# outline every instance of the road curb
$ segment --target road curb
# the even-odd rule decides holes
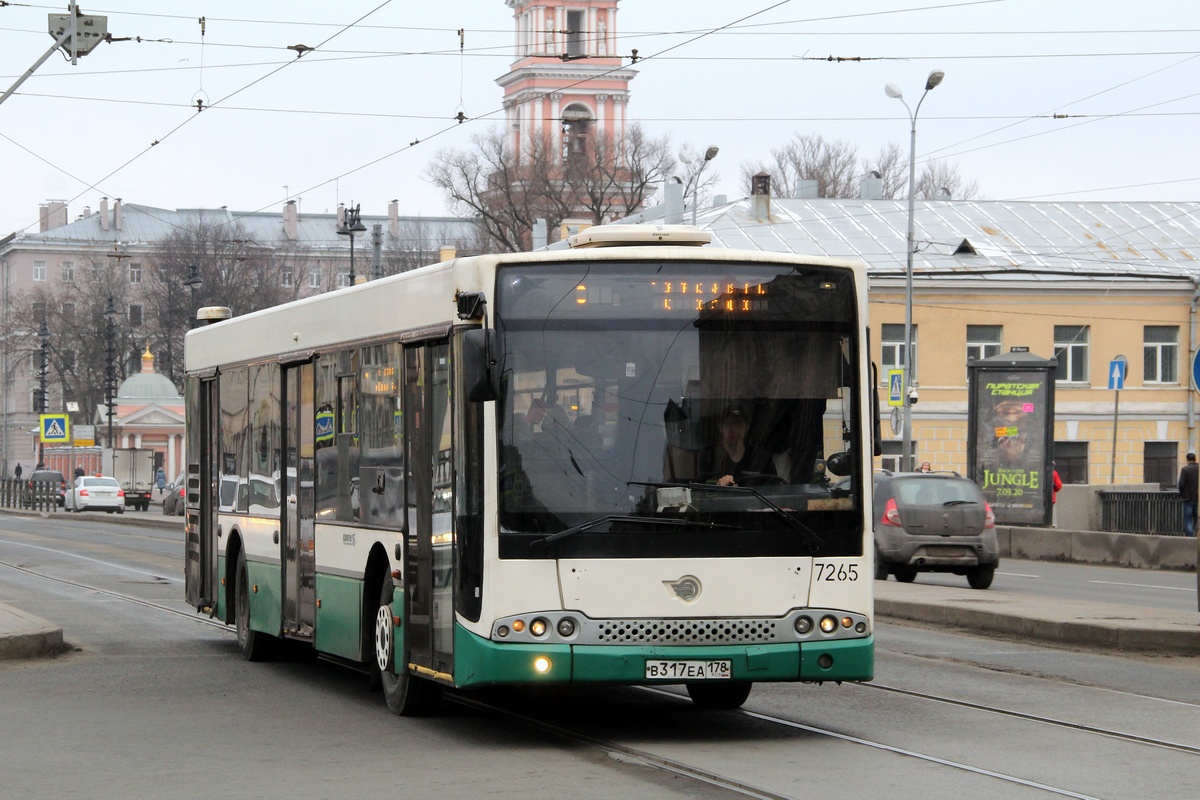
[[[1196,613],[1164,610],[1100,603],[1065,601],[996,592],[876,581],[875,611],[877,616],[975,632],[985,632],[1036,643],[1085,648],[1114,652],[1185,656],[1200,655],[1200,625]]]
[[[5,604],[0,604],[0,660],[29,659],[57,654],[67,649],[63,637],[63,630],[42,619]]]

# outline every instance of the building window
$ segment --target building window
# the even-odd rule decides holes
[[[62,264],[61,278],[64,283],[74,283],[75,269],[73,261],[63,261]]]
[[[292,288],[294,285],[294,273],[292,267],[284,267],[281,269],[280,278],[281,286],[285,288]]]
[[[30,403],[31,404],[30,409],[33,413],[43,413],[43,407],[40,388],[35,387],[31,390]]]
[[[39,323],[47,320],[47,305],[45,301],[33,301],[32,308],[34,317]]]
[[[349,285],[349,275],[348,271],[338,271],[336,278],[336,287],[344,287]]]
[[[308,284],[310,288],[320,288],[321,282],[321,273],[319,269],[314,269],[309,272],[309,279]]]
[[[903,453],[903,439],[896,439],[894,440],[884,440],[881,444],[882,448],[881,469],[895,472],[901,470],[901,460]],[[919,450],[917,440],[912,440],[911,452],[915,454]]]
[[[1054,356],[1058,364],[1056,381],[1061,382],[1088,383],[1088,348],[1089,326],[1054,326]]]
[[[580,56],[584,55],[585,24],[583,11],[569,11],[567,13],[567,55],[572,56]]]
[[[1144,383],[1179,383],[1178,362],[1178,326],[1144,326]]]
[[[1088,443],[1076,441],[1055,441],[1054,446],[1054,460],[1055,468],[1064,484],[1088,484]]]
[[[882,355],[881,362],[883,374],[881,376],[885,383],[887,378],[886,373],[888,369],[904,369],[906,364],[905,353],[905,326],[901,324],[883,324],[881,332]],[[917,327],[914,323],[912,327],[912,338],[914,354],[914,368],[915,366],[918,341],[917,332]]]
[[[62,313],[64,322],[68,324],[73,324],[75,321],[76,303],[69,302],[62,305]]]
[[[32,280],[38,282],[46,281],[47,277],[46,270],[46,261],[34,261],[32,267]]]
[[[1001,351],[1003,326],[997,325],[967,325],[967,348],[966,353],[968,362],[972,360],[978,360],[998,355]]]
[[[131,262],[129,269],[129,282],[132,284],[140,284],[142,281],[142,267],[140,263],[135,263]]]
[[[131,304],[129,307],[129,320],[131,327],[140,327],[143,323],[143,309],[141,305]]]
[[[67,373],[74,373],[76,366],[76,358],[74,350],[64,350],[61,354],[61,363],[63,371]]]
[[[1177,488],[1178,482],[1178,452],[1179,446],[1177,442],[1144,442],[1144,453],[1143,478],[1145,483],[1157,483],[1164,490]]]

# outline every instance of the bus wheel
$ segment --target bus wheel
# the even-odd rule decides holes
[[[244,552],[239,552],[237,561],[235,583],[235,614],[237,641],[242,657],[249,661],[260,661],[270,659],[276,638],[250,629],[250,606],[248,573]]]
[[[378,670],[386,702],[391,711],[402,716],[424,716],[436,713],[442,696],[442,686],[408,673],[406,666],[397,674],[395,670],[395,644],[392,604],[394,593],[394,587],[390,574],[383,579],[374,627],[375,655],[375,666]]]
[[[691,682],[686,684],[686,689],[694,704],[701,708],[718,710],[738,709],[747,699],[753,686],[753,682]]]

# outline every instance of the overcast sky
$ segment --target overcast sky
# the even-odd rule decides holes
[[[846,140],[870,157],[891,140],[908,149],[909,119],[901,103],[884,95],[884,84],[895,82],[914,106],[930,70],[943,69],[945,82],[927,97],[918,117],[918,158],[946,158],[979,184],[981,198],[999,200],[1196,200],[1200,192],[1200,2],[1190,0],[1001,0],[938,3],[933,0],[792,1],[625,0],[618,6],[619,52],[639,51],[629,113],[651,132],[700,149],[717,144],[718,193],[743,197],[742,164],[763,159],[798,132]],[[469,135],[499,124],[502,93],[495,81],[513,63],[513,14],[503,0],[324,0],[98,0],[81,12],[106,16],[111,35],[134,40],[102,44],[74,66],[55,53],[0,108],[0,234],[36,228],[39,203],[67,199],[72,219],[103,196],[164,208],[279,209],[288,197],[301,199],[301,212],[333,211],[339,201],[360,203],[365,214],[380,214],[397,198],[402,214],[444,215],[445,201],[423,176],[440,149],[470,147]],[[65,12],[66,3],[0,6],[0,89],[8,89],[50,47],[46,15]],[[288,45],[318,48],[298,60]],[[461,109],[469,122],[452,122]]]

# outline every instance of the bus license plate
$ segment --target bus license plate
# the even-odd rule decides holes
[[[705,680],[731,679],[731,660],[685,661],[671,661],[647,661],[645,667],[645,678],[650,679]]]

